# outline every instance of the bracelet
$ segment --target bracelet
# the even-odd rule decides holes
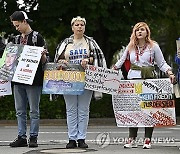
[[[171,75],[175,75],[172,73],[170,73],[169,76]]]

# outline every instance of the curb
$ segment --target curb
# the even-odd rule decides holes
[[[89,126],[102,126],[100,125],[107,126],[116,126],[116,123],[115,118],[90,118],[89,121]],[[43,126],[67,126],[66,119],[40,119],[40,125]],[[0,126],[17,126],[17,120],[0,120]],[[29,121],[28,119],[27,124],[30,124],[30,120]]]
[[[91,118],[90,117],[88,126],[116,126],[116,122],[115,118]],[[66,119],[40,119],[40,125],[43,126],[67,126]],[[17,126],[17,120],[0,120],[0,126]],[[176,125],[180,125],[180,117],[176,117]],[[30,120],[29,121],[28,119],[27,124],[30,124]]]

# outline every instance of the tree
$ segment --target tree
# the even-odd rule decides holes
[[[110,66],[113,55],[117,50],[122,48],[122,46],[128,43],[132,28],[134,24],[140,21],[144,21],[148,23],[152,30],[153,38],[157,38],[161,38],[163,34],[157,33],[159,36],[157,37],[155,33],[162,28],[163,33],[168,31],[166,30],[172,26],[168,25],[164,29],[158,22],[160,21],[169,23],[172,20],[174,20],[174,16],[170,16],[172,5],[175,9],[173,10],[179,12],[176,4],[177,4],[175,0],[168,0],[160,1],[150,0],[148,1],[138,0],[85,0],[87,1],[81,0],[76,1],[70,0],[61,0],[52,1],[48,0],[44,1],[43,0],[39,0],[39,8],[40,18],[44,19],[42,25],[47,25],[40,28],[41,30],[42,28],[47,32],[49,28],[52,32],[45,33],[49,36],[55,37],[57,42],[59,42],[66,37],[71,34],[70,23],[71,19],[75,16],[80,15],[85,17],[87,21],[86,34],[94,37],[104,52],[105,56],[107,60],[108,66]],[[52,5],[46,5],[50,3]],[[50,20],[50,24],[48,24]],[[159,41],[161,39],[156,40]]]
[[[11,10],[12,12],[18,9],[18,6],[16,1],[8,0],[1,0],[0,3],[0,20],[1,18],[0,26],[1,32],[6,32],[8,34],[12,33],[11,26],[10,22],[9,17],[11,14]]]
[[[6,32],[7,35],[16,34],[17,33],[10,23],[9,16],[15,11],[19,9],[28,12],[28,16],[33,19],[32,28],[42,33],[48,43],[50,51],[50,54],[53,58],[54,54],[55,48],[60,41],[72,34],[70,22],[72,18],[78,15],[85,17],[87,21],[86,32],[87,36],[93,36],[104,52],[109,67],[111,64],[114,53],[122,49],[122,46],[126,46],[129,40],[133,25],[140,21],[146,21],[150,27],[152,34],[152,38],[158,42],[163,50],[166,60],[170,59],[172,62],[176,49],[175,41],[180,35],[180,22],[179,18],[180,14],[180,1],[174,0],[162,0],[164,1],[150,0],[146,1],[142,0],[24,0],[24,5],[19,5],[17,0],[0,0],[0,20],[1,18],[0,26],[1,32]],[[65,114],[65,107],[61,97],[57,102],[49,103],[47,95],[43,95],[41,105],[41,114],[42,118],[62,118]],[[1,106],[0,119],[15,119],[15,111],[12,103],[13,99],[12,97],[4,97],[0,104]],[[109,116],[107,113],[113,116],[113,111],[109,112],[105,112],[105,110],[98,111],[97,109],[104,107],[104,101],[106,104],[106,110],[112,107],[110,102],[111,98],[110,95],[105,95],[105,100],[104,98],[93,107],[93,102],[91,106],[91,116],[96,117]],[[107,109],[107,105],[111,106]],[[94,108],[96,112],[92,112]],[[49,109],[49,114],[46,113]],[[96,107],[98,103],[99,108]]]
[[[72,34],[70,24],[72,18],[78,15],[85,17],[87,21],[86,32],[87,36],[93,36],[98,43],[102,49],[104,53],[107,60],[108,66],[110,66],[114,53],[119,50],[129,42],[129,38],[132,30],[132,26],[140,21],[144,21],[148,23],[152,31],[152,37],[158,41],[163,41],[167,44],[174,39],[177,32],[178,28],[174,25],[179,25],[177,18],[180,11],[178,7],[180,3],[175,0],[165,0],[161,1],[151,0],[148,1],[140,0],[75,0],[77,1],[71,0],[24,0],[24,6],[20,8],[23,10],[29,11],[28,16],[34,20],[32,27],[38,31],[39,31],[45,36],[49,46],[50,54],[53,58],[55,48],[60,41]],[[13,9],[9,10],[3,9],[0,17],[3,16],[7,21]],[[6,26],[7,33],[15,33],[15,31],[12,31],[8,22],[1,25]],[[15,2],[10,0],[3,0],[6,1],[9,8],[12,8],[12,4],[15,5]],[[165,46],[167,52],[167,49],[175,50],[175,44],[171,44],[170,46]],[[169,39],[162,39],[164,35]],[[3,11],[6,12],[8,11],[8,17]],[[176,27],[176,30],[172,29]]]

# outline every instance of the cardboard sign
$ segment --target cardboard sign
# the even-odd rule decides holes
[[[83,68],[79,65],[64,65],[56,63],[47,63],[45,69],[44,74],[43,89],[42,93],[45,94],[60,94],[77,95],[81,95],[84,91],[85,72],[84,72]],[[63,69],[58,69],[61,67],[63,67]]]
[[[169,79],[168,78],[166,79],[158,79],[136,80],[126,80],[122,81],[119,87],[120,87],[120,93],[117,95],[113,95],[112,98],[113,107],[117,125],[119,127],[153,127],[172,126],[176,125],[175,106],[175,104],[173,92],[173,85],[171,84]]]
[[[2,57],[0,60],[0,79],[17,82],[31,85],[33,83],[34,77],[36,73],[41,57],[41,52],[43,51],[43,47],[39,47],[26,45],[13,44],[11,43],[12,44],[7,44]]]

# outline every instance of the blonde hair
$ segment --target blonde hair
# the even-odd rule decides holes
[[[138,22],[133,28],[132,33],[130,39],[130,43],[129,41],[128,47],[129,51],[136,48],[138,44],[138,40],[136,36],[136,33],[137,29],[141,28],[139,27],[144,27],[146,29],[147,35],[145,39],[146,43],[147,43],[151,46],[149,47],[153,47],[153,43],[156,41],[152,40],[151,39],[150,37],[151,33],[149,27],[145,22]]]
[[[83,21],[86,26],[86,22],[85,18],[80,17],[82,16],[78,16],[74,18],[71,20],[71,26],[73,26],[74,22],[77,21]]]

